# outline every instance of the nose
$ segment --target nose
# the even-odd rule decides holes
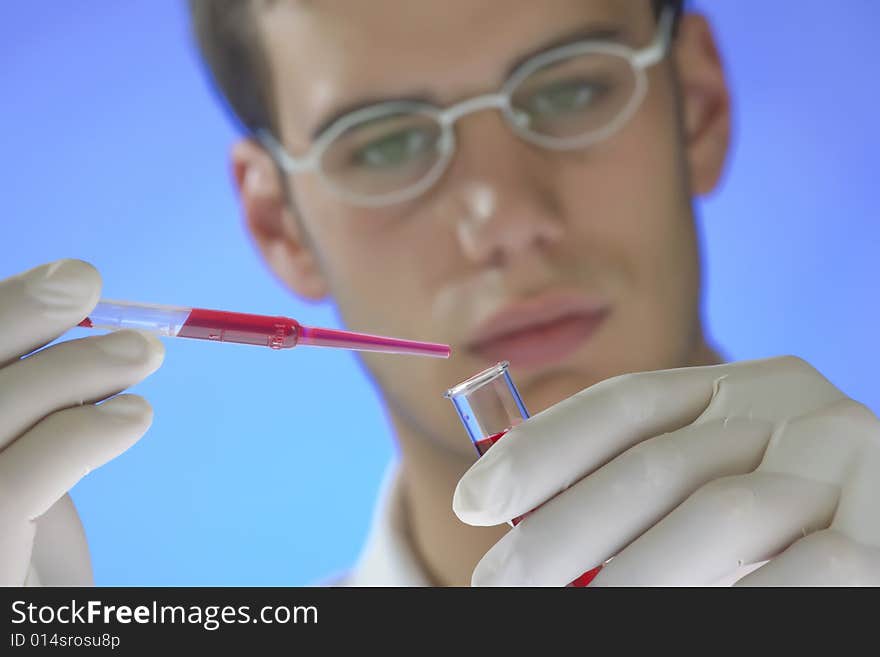
[[[449,174],[449,191],[456,203],[456,233],[462,252],[476,264],[501,266],[534,249],[547,248],[563,240],[563,227],[559,215],[559,204],[554,193],[552,155],[525,142],[514,135],[497,112],[487,111],[458,120],[456,138],[459,146]]]

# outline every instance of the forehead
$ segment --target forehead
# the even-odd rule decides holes
[[[642,46],[650,39],[652,28],[650,0],[401,0],[277,0],[260,8],[259,19],[283,131],[292,142],[306,141],[310,130],[337,107],[394,97],[428,96],[447,104],[467,94],[482,93],[497,86],[512,62],[554,40],[583,28],[611,28],[620,32],[624,40]]]

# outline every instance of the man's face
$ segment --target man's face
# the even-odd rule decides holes
[[[289,177],[296,213],[346,325],[353,330],[450,344],[454,355],[449,360],[374,354],[362,356],[396,413],[459,453],[473,454],[450,403],[441,396],[446,389],[503,358],[511,360],[511,373],[532,415],[598,381],[620,373],[686,365],[701,336],[698,317],[699,266],[673,70],[667,60],[647,70],[648,92],[635,114],[616,135],[584,150],[554,151],[530,144],[515,136],[496,109],[467,115],[456,126],[458,149],[446,173],[430,190],[414,199],[384,207],[359,207],[337,197],[311,172]],[[582,28],[611,28],[625,44],[639,49],[651,42],[657,24],[648,3],[607,0],[447,0],[443,2],[314,0],[276,3],[260,13],[276,97],[281,141],[294,156],[306,153],[314,129],[342,108],[380,100],[429,96],[439,107],[498,90],[513,63]],[[545,302],[553,314],[570,307],[571,316],[542,330],[550,348],[535,347],[537,328],[528,336],[503,336],[487,344],[473,344],[478,331],[499,311],[524,301]]]

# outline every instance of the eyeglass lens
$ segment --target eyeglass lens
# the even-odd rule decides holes
[[[565,148],[571,142],[579,142],[604,129],[624,111],[636,92],[637,74],[627,58],[606,52],[588,52],[551,62],[530,73],[509,90],[511,112],[507,117],[513,128],[526,136],[531,135],[549,147]],[[362,197],[392,194],[413,187],[430,175],[444,158],[444,128],[434,111],[426,108],[419,111],[397,111],[352,125],[336,136],[322,154],[320,164],[324,175],[337,188]]]

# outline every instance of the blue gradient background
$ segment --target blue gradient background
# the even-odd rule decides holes
[[[3,215],[0,278],[65,255],[94,262],[105,278],[104,297],[285,314],[322,326],[338,323],[331,304],[303,304],[284,290],[264,268],[242,227],[225,157],[235,132],[208,89],[187,36],[184,10],[177,0],[58,2],[36,0],[5,4],[0,29]],[[88,532],[98,585],[297,585],[311,583],[352,563],[364,539],[381,474],[394,449],[379,397],[350,353],[306,349],[284,352],[171,340],[163,369],[134,389],[155,405],[155,423],[146,437],[120,458],[92,473],[72,491]],[[735,145],[724,185],[700,207],[706,258],[707,322],[711,333],[729,356],[740,360],[793,352],[809,360],[847,393],[879,411],[877,336],[880,226],[877,220],[878,89],[874,43],[880,19],[880,5],[872,0],[771,2],[725,0],[701,3],[714,22],[735,95]],[[329,389],[344,380],[343,396]]]

